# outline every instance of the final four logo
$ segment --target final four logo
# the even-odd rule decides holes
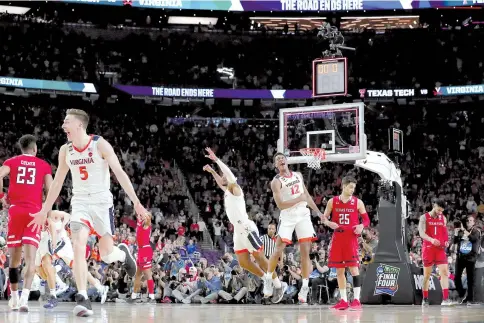
[[[400,268],[391,266],[384,264],[380,264],[376,271],[376,278],[374,295],[378,295],[387,294],[393,297],[398,290],[398,279]]]

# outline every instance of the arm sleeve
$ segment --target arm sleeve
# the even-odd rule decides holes
[[[223,163],[220,159],[217,159],[216,163],[220,168],[223,173],[227,179],[228,183],[233,184],[234,182],[235,184],[237,179],[236,178],[232,172],[228,167],[228,166]]]
[[[368,215],[366,212],[359,215],[362,217],[362,224],[365,226],[363,227],[368,227],[370,224],[370,220]]]

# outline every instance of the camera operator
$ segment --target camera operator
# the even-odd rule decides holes
[[[237,266],[229,273],[231,274],[226,273],[224,277],[224,282],[221,290],[219,291],[218,296],[224,300],[228,302],[232,302],[237,303],[241,301],[248,293],[248,289],[246,286],[247,283],[243,274],[243,267]]]
[[[455,279],[456,288],[461,299],[461,303],[474,302],[474,280],[475,267],[480,244],[480,231],[475,225],[475,220],[473,216],[468,216],[467,218],[466,225],[467,229],[465,229],[460,221],[456,221],[454,224],[454,244],[456,245],[457,255]],[[465,268],[467,276],[467,297],[464,297],[465,293],[462,282],[462,275]]]
[[[320,259],[320,255],[317,253],[310,253],[310,259],[313,263],[313,267],[314,269],[309,278],[309,285],[312,287],[311,304],[317,303],[319,299],[318,297],[319,291],[320,293],[319,285],[327,285],[327,279],[325,274],[329,273],[329,268],[325,262],[324,259]],[[321,295],[324,304],[325,303],[330,300],[324,300]]]
[[[185,268],[181,268],[178,272],[176,276],[171,276],[167,277],[167,276],[163,277],[162,282],[162,287],[164,288],[163,297],[163,303],[173,303],[171,302],[177,299],[173,292],[183,283],[186,281],[186,275],[187,273]],[[179,300],[182,301],[183,298]]]

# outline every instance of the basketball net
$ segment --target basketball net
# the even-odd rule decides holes
[[[321,167],[321,162],[326,159],[326,154],[325,149],[319,148],[303,148],[305,149],[300,149],[300,153],[304,156],[308,157],[307,160],[307,164],[309,168],[316,169],[320,169]]]

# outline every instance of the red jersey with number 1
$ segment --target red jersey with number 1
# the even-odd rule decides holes
[[[151,225],[149,226],[145,229],[143,225],[144,223],[143,221],[139,220],[137,222],[136,238],[137,238],[138,249],[146,246],[150,246]]]
[[[437,239],[440,243],[440,247],[443,248],[445,247],[445,244],[448,240],[448,233],[445,220],[445,216],[443,214],[439,214],[434,218],[429,212],[425,213],[426,223],[426,234],[433,239]],[[430,245],[434,245],[428,241],[424,240],[423,242],[423,246]]]
[[[343,229],[344,231],[348,231],[352,232],[354,227],[360,224],[359,214],[358,207],[358,198],[352,195],[349,200],[345,202],[342,200],[340,196],[335,196],[333,200],[332,212],[331,221],[339,225],[339,228]]]
[[[51,175],[52,171],[50,165],[43,160],[34,156],[24,154],[6,160],[3,165],[10,167],[8,198],[10,205],[38,209],[42,208],[43,193],[44,179],[46,175]]]

